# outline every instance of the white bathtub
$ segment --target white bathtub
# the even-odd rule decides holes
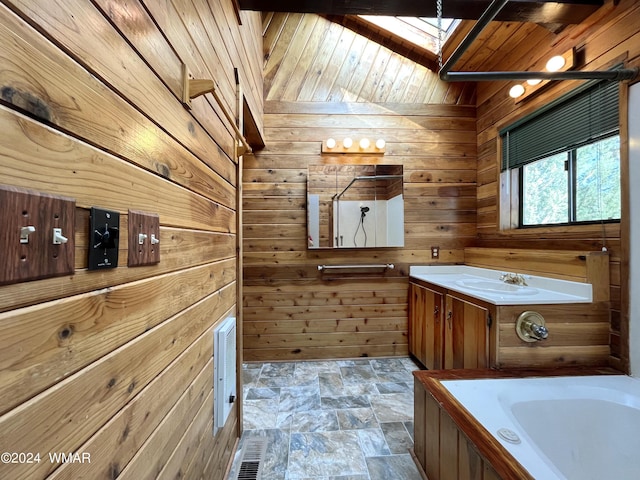
[[[640,380],[622,375],[607,376],[563,377],[512,379],[446,380],[441,382],[462,404],[512,455],[537,480],[567,479],[572,480],[640,480]],[[520,443],[511,443],[498,434],[499,429],[507,429],[518,435]]]

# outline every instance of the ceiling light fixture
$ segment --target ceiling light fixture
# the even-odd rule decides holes
[[[551,72],[556,72],[561,70],[565,66],[566,62],[565,58],[561,55],[557,55],[552,57],[547,61],[546,65],[546,69]]]
[[[524,100],[542,88],[550,82],[550,80],[534,79],[529,79],[522,83],[511,88],[509,94],[512,98],[516,99],[516,104]],[[556,55],[550,58],[546,63],[546,69],[551,73],[570,70],[575,67],[575,62],[576,62],[574,48],[568,50],[561,55]],[[539,72],[543,73],[547,72]]]
[[[509,91],[509,96],[515,99],[521,96],[525,93],[525,89],[523,85],[519,84],[512,86]]]

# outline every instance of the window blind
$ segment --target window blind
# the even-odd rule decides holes
[[[502,139],[502,170],[509,168],[516,168],[560,152],[569,150],[619,132],[619,83],[606,81],[590,82],[504,129],[499,132]]]

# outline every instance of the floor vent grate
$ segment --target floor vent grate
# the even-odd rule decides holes
[[[246,440],[242,450],[240,461],[240,465],[238,474],[236,478],[238,480],[260,480],[262,476],[262,464],[266,454],[267,442],[266,438],[251,438]]]

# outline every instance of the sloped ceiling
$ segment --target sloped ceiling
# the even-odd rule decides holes
[[[437,73],[388,49],[369,39],[315,14],[279,13],[266,14],[263,19],[264,37],[264,98],[270,112],[275,113],[277,102],[327,104],[327,113],[337,113],[340,103],[365,103],[453,105],[475,105],[475,85],[464,82],[439,82]]]

